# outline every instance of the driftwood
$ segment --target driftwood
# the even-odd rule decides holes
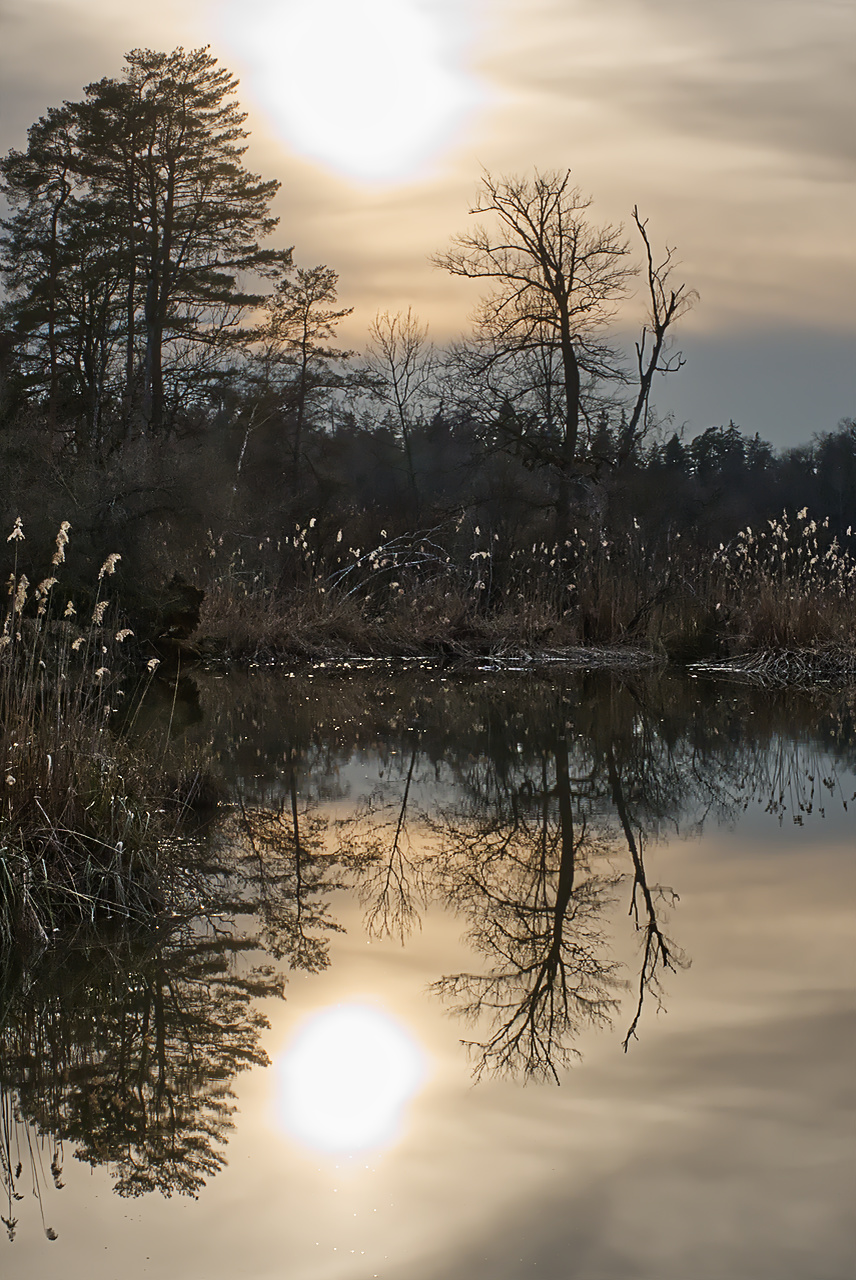
[[[726,660],[698,662],[691,664],[690,670],[701,674],[726,676],[769,688],[790,687],[810,688],[819,685],[846,687],[856,685],[856,649],[849,647],[827,647],[822,649],[776,650],[755,652]]]

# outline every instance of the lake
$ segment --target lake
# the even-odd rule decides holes
[[[660,672],[476,671],[364,662],[294,672],[194,673],[163,695],[175,739],[212,768],[220,800],[196,834],[176,840],[158,927],[94,935],[30,961],[5,963],[0,990],[0,1189],[3,1199],[0,1276],[14,1280],[60,1274],[67,1280],[235,1280],[399,1280],[517,1280],[847,1280],[856,1273],[856,1053],[856,692],[777,690]]]

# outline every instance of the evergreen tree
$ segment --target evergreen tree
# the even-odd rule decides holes
[[[124,426],[135,423],[154,433],[167,427],[222,374],[230,352],[247,338],[240,322],[247,308],[261,303],[261,294],[244,286],[245,275],[263,275],[290,263],[290,253],[260,247],[277,223],[269,205],[280,184],[259,178],[244,167],[245,116],[234,98],[237,80],[205,49],[167,53],[130,51],[122,79],[104,79],[87,87],[83,100],[52,110],[30,128],[27,152],[12,151],[0,161],[0,183],[12,213],[0,226],[0,268],[7,285],[6,322],[25,349],[30,382],[54,420],[62,406],[64,379],[86,404],[92,442],[101,442],[100,414],[110,399],[122,405]]]
[[[283,271],[274,291],[267,299],[263,321],[256,335],[258,342],[253,372],[260,385],[264,397],[291,420],[291,474],[296,486],[299,482],[306,429],[314,424],[320,410],[328,404],[331,393],[345,384],[345,376],[336,367],[352,353],[329,346],[339,321],[351,314],[354,308],[337,308],[338,274],[328,266],[318,266]]]

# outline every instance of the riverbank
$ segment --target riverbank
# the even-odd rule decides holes
[[[687,591],[636,609],[626,622],[616,613],[593,626],[576,610],[561,615],[543,598],[484,606],[452,592],[402,596],[379,609],[375,601],[351,597],[343,600],[325,593],[305,591],[283,598],[215,586],[204,598],[197,628],[187,643],[167,642],[163,655],[240,666],[413,659],[524,668],[555,666],[594,669],[676,665],[724,675],[783,684],[856,683],[856,607],[850,596],[813,593],[800,598],[784,591],[777,604],[770,593],[748,592],[739,600],[733,591],[726,606],[706,603],[697,592]]]
[[[820,665],[851,670],[848,655],[856,651],[856,555],[843,545],[803,509],[791,521],[785,513],[762,530],[743,529],[729,544],[709,553],[678,536],[652,549],[635,528],[616,538],[581,536],[562,547],[536,543],[526,547],[486,538],[475,527],[474,550],[436,533],[385,540],[368,550],[338,540],[328,547],[313,529],[300,530],[291,550],[297,558],[286,577],[230,558],[224,571],[212,560],[192,638],[200,655],[242,661],[318,660],[351,656],[403,657],[424,654],[453,659],[518,658],[537,653],[635,652],[663,662],[735,662],[752,655],[787,652],[826,655]]]
[[[329,562],[307,553],[303,580],[272,586],[269,579],[216,570],[189,580],[173,576],[160,600],[142,589],[123,591],[116,575],[121,556],[111,553],[88,585],[63,583],[70,525],[63,521],[47,573],[34,589],[19,560],[25,537],[20,519],[11,532],[9,598],[0,647],[0,762],[3,794],[0,819],[0,943],[48,942],[53,934],[105,916],[130,920],[157,914],[167,900],[172,848],[195,798],[206,789],[205,762],[184,761],[169,746],[168,728],[154,745],[134,730],[134,708],[158,668],[175,706],[179,689],[175,671],[196,662],[222,667],[350,665],[423,661],[456,669],[531,670],[635,670],[668,666],[771,686],[856,687],[856,563],[832,538],[824,550],[819,527],[800,513],[800,527],[789,535],[785,522],[755,536],[749,530],[711,559],[677,550],[659,567],[638,541],[577,548],[558,561],[557,548],[537,547],[521,556],[490,549],[453,556],[422,538],[363,552],[337,541],[348,567],[330,570]]]

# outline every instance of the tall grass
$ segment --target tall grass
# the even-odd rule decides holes
[[[399,654],[425,652],[472,654],[584,646],[635,646],[676,659],[741,653],[762,648],[856,647],[856,563],[854,556],[803,510],[793,519],[784,514],[762,531],[745,530],[713,554],[677,533],[648,544],[636,520],[614,535],[588,520],[561,546],[538,537],[487,528],[466,515],[427,531],[368,539],[344,529],[325,528],[316,518],[279,539],[266,538],[229,549],[221,539],[209,541],[210,569],[200,635],[211,651],[249,659],[289,655],[315,657],[338,653]]]
[[[120,557],[106,557],[85,613],[63,589],[61,578],[71,526],[62,522],[49,569],[34,588],[21,565],[24,535],[20,518],[8,538],[13,554],[0,646],[0,944],[44,943],[59,932],[105,915],[129,919],[148,913],[157,905],[160,844],[164,814],[155,797],[155,765],[114,732],[110,721],[119,715],[127,695],[119,677],[129,673],[121,651],[133,632],[118,625],[107,587]]]
[[[786,512],[756,531],[746,527],[727,547],[720,547],[715,559],[720,572],[716,575],[725,611],[730,615],[732,628],[747,649],[795,649],[835,645],[850,647],[856,645],[856,558],[828,533],[829,521],[812,519],[805,507],[792,520]]]

